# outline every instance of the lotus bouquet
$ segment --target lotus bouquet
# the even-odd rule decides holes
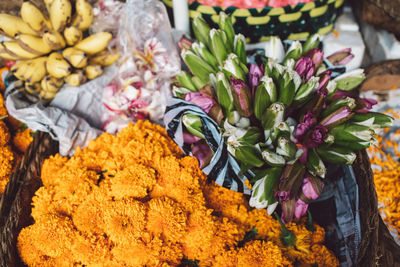
[[[244,37],[240,34],[235,35],[230,17],[220,12],[219,29],[211,29],[202,18],[198,17],[193,20],[193,28],[197,43],[184,38],[179,42],[182,57],[191,73],[184,71],[177,77],[173,92],[176,97],[170,101],[165,117],[165,123],[169,134],[184,151],[198,158],[204,172],[219,185],[251,195],[249,205],[258,209],[266,208],[271,215],[280,203],[282,211],[282,220],[286,223],[305,215],[310,200],[316,199],[322,193],[327,164],[352,164],[356,157],[356,151],[369,147],[375,142],[375,131],[381,128],[391,127],[392,117],[369,111],[376,101],[360,98],[354,90],[365,78],[362,69],[335,76],[331,66],[346,64],[353,56],[348,49],[336,53],[326,58],[320,48],[320,36],[312,35],[305,42],[293,41],[286,50],[280,38],[270,37],[262,64],[248,64]]]

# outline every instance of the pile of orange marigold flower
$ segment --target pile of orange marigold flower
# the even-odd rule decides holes
[[[4,101],[3,97],[1,93],[4,88],[2,88],[0,83],[0,156],[1,160],[0,169],[0,196],[4,191],[5,187],[9,180],[13,171],[17,165],[23,154],[33,139],[31,135],[32,131],[26,129],[22,129],[21,124],[14,119],[9,116],[6,109],[4,105]]]
[[[146,121],[140,121],[136,124],[128,126],[115,136],[107,133],[90,142],[87,148],[77,149],[74,156],[69,159],[57,154],[44,161],[42,169],[43,186],[38,190],[33,198],[32,216],[35,222],[21,231],[18,237],[18,251],[23,261],[29,266],[73,266],[77,265],[94,266],[176,266],[180,264],[187,264],[203,266],[307,266],[314,264],[321,266],[338,266],[338,260],[323,244],[325,232],[322,228],[314,224],[315,231],[307,231],[305,222],[287,224],[287,228],[296,236],[295,242],[289,247],[284,246],[281,238],[282,230],[280,224],[263,210],[251,210],[244,196],[209,182],[200,169],[197,160],[192,157],[186,157],[167,135],[164,128]],[[246,242],[242,242],[253,227],[258,231],[257,235]]]
[[[389,229],[396,230],[400,240],[400,160],[400,149],[398,141],[400,138],[400,129],[391,134],[393,139],[384,138],[380,136],[377,137],[379,146],[371,147],[368,150],[370,156],[370,160],[373,167],[374,178],[374,182],[377,193],[380,213],[382,214],[383,219],[387,224]],[[385,112],[393,117],[397,120],[400,120],[400,111],[391,109]],[[390,129],[386,129],[387,132]]]

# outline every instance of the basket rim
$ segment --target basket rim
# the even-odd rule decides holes
[[[276,11],[284,9],[293,9],[295,10],[303,7],[306,5],[313,4],[317,3],[317,6],[314,6],[314,8],[330,4],[332,3],[341,2],[339,6],[340,7],[344,2],[344,0],[315,0],[311,2],[307,3],[300,3],[293,5],[288,5],[280,7],[274,7],[268,6],[261,8],[242,8],[234,6],[223,7],[221,6],[214,6],[204,5],[200,3],[196,0],[195,0],[191,3],[189,3],[189,10],[201,6],[209,8],[218,9],[220,9],[220,11],[229,11],[229,13],[233,13],[233,11],[260,11],[258,10],[267,11],[271,12],[270,11],[274,10]],[[162,0],[162,2],[171,8],[173,7],[172,0]],[[297,12],[306,12],[312,10],[313,8],[312,8],[302,11],[294,11]],[[240,17],[241,16],[237,16],[233,15],[236,17]],[[278,16],[280,15],[279,13]]]

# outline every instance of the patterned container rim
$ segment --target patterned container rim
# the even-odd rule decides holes
[[[345,0],[316,0],[312,2],[306,3],[299,3],[295,5],[289,5],[282,7],[273,7],[267,6],[263,8],[254,8],[244,9],[232,6],[225,8],[218,6],[207,6],[201,4],[195,0],[195,1],[189,4],[189,9],[192,11],[188,14],[192,18],[197,16],[201,13],[212,15],[218,15],[219,11],[224,11],[230,14],[235,17],[250,17],[254,11],[261,12],[267,12],[263,15],[272,16],[280,16],[280,15],[298,12],[307,12],[312,10],[313,15],[317,16],[323,14],[328,4],[335,3],[335,8],[338,8],[342,6]],[[172,8],[173,6],[172,0],[162,0],[168,7]],[[192,10],[196,8],[197,12]]]
[[[271,7],[242,9],[232,6],[225,8],[217,6],[209,6],[203,5],[196,1],[189,3],[189,17],[192,19],[198,16],[206,16],[210,18],[212,22],[217,23],[219,19],[219,12],[223,11],[226,13],[231,15],[233,23],[235,23],[236,19],[243,20],[244,18],[248,25],[256,26],[258,25],[262,26],[272,22],[273,20],[277,20],[281,23],[293,23],[302,20],[305,14],[310,18],[317,18],[324,15],[328,10],[339,9],[343,4],[345,0],[318,0],[308,3],[300,3],[296,5],[290,5],[277,8]],[[334,24],[333,20],[313,31],[313,33],[324,35],[333,30]],[[308,30],[303,32],[294,32],[286,36],[285,39],[295,40],[300,39],[306,39],[310,33]],[[171,0],[162,0],[167,7],[172,9],[173,5]],[[268,36],[263,36],[257,41],[264,41],[268,40]],[[246,38],[249,43],[250,39]]]

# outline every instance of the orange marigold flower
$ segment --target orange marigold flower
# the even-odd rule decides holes
[[[147,229],[152,233],[156,235],[162,235],[165,241],[169,241],[180,240],[184,235],[186,228],[186,224],[187,216],[180,204],[175,202],[172,199],[165,197],[161,198],[157,198],[151,199],[148,204]]]
[[[312,244],[322,244],[324,242],[325,238],[325,229],[322,227],[316,224],[313,224],[314,228],[314,231],[312,233]]]
[[[206,209],[203,207],[202,209],[196,210],[189,215],[187,227],[188,230],[182,238],[183,251],[185,256],[190,259],[205,260],[210,260],[214,254],[218,253],[216,250],[218,249],[213,241],[214,240],[217,229],[215,222],[211,214],[213,210]]]
[[[77,229],[82,232],[89,234],[96,234],[100,235],[104,233],[104,220],[103,207],[107,205],[110,201],[100,190],[95,188],[91,194],[89,194],[77,208],[72,216],[73,222]]]
[[[122,266],[157,266],[160,262],[159,258],[160,254],[163,244],[162,240],[154,236],[151,240],[147,241],[138,240],[126,246],[115,246],[111,251],[114,258],[117,262],[121,263]]]
[[[114,243],[126,246],[130,244],[134,240],[140,237],[145,230],[146,222],[146,211],[147,209],[145,205],[139,201],[132,199],[125,199],[118,201],[111,201],[107,203],[103,203],[104,227],[104,231]]]
[[[239,249],[237,255],[237,266],[272,266],[291,266],[291,263],[283,256],[280,248],[276,245],[268,241],[268,242],[257,240],[251,241],[245,244],[244,247]]]
[[[14,147],[18,149],[19,152],[24,153],[27,149],[32,141],[33,141],[33,137],[30,135],[34,132],[33,131],[29,129],[26,129],[22,131],[17,131],[15,135],[13,137],[13,143]]]
[[[339,265],[338,259],[335,257],[333,253],[324,246],[320,244],[316,244],[311,247],[311,252],[303,257],[303,258],[299,261],[308,265],[316,264],[317,266],[326,267],[335,267]]]
[[[45,187],[49,186],[54,185],[58,182],[57,177],[65,163],[67,162],[68,158],[62,156],[58,154],[49,157],[48,159],[44,160],[42,167],[41,178],[42,182]]]
[[[105,263],[111,262],[112,255],[109,249],[111,244],[110,240],[102,235],[91,235],[87,236],[77,235],[71,248],[74,260],[82,265],[87,266],[91,266],[95,265],[100,266],[109,266]]]
[[[34,226],[30,226],[21,230],[18,236],[17,248],[18,248],[19,255],[24,263],[29,266],[42,266],[47,267],[58,266],[60,265],[55,265],[55,260],[50,257],[44,254],[44,252],[38,249],[31,229]]]
[[[120,171],[116,172],[115,177],[110,181],[111,185],[110,196],[120,199],[129,197],[138,198],[144,198],[153,187],[156,182],[155,170],[151,168],[139,164],[132,166],[128,166],[124,169]]]
[[[10,146],[0,146],[0,157],[1,161],[0,168],[0,194],[4,192],[5,187],[8,182],[9,179],[12,171],[13,170],[14,156]]]
[[[71,248],[76,239],[77,233],[74,229],[74,227],[71,220],[67,217],[51,214],[46,215],[48,216],[42,216],[39,221],[28,228],[28,232],[38,250],[42,251],[44,255],[51,257],[67,256],[67,255],[71,254]]]
[[[10,136],[9,131],[4,121],[0,120],[0,147],[2,147],[8,144],[9,140],[10,140]]]
[[[237,250],[235,249],[233,250],[225,250],[220,254],[216,256],[213,262],[213,266],[218,267],[236,267],[237,265]]]

